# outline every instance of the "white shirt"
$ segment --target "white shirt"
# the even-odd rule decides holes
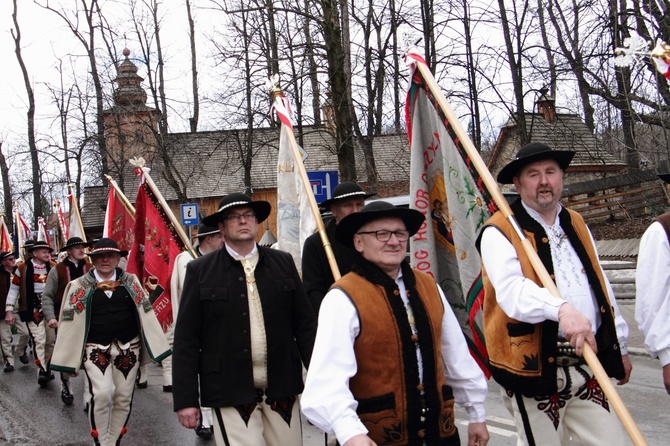
[[[670,363],[670,245],[663,226],[658,222],[653,222],[643,235],[640,242],[636,274],[636,301],[635,318],[641,332],[645,338],[645,347],[652,357],[659,357],[662,367]]]
[[[109,279],[103,279],[98,273],[97,269],[93,268],[93,272],[97,282],[116,281],[117,279],[117,274],[116,269],[115,269],[111,278]],[[105,290],[104,292],[107,297],[111,298],[113,294],[113,290]]]
[[[503,311],[511,318],[533,324],[540,323],[546,320],[558,321],[558,313],[561,305],[566,302],[570,303],[586,317],[590,320],[594,334],[601,323],[594,293],[589,284],[587,276],[579,257],[567,238],[562,237],[563,232],[557,216],[553,225],[546,224],[538,213],[523,204],[530,215],[544,227],[549,239],[556,286],[562,298],[553,296],[547,289],[539,286],[523,275],[518,256],[512,244],[497,228],[490,226],[484,230],[481,241],[482,261],[491,282],[496,291],[496,300]],[[622,354],[627,354],[628,327],[618,308],[611,285],[603,273],[607,294],[614,309],[616,330]],[[590,241],[595,251],[595,244],[589,231]],[[598,263],[594,268],[601,268]]]
[[[341,445],[357,434],[367,434],[367,430],[356,413],[357,403],[348,387],[349,379],[356,374],[357,368],[354,350],[354,342],[360,331],[360,321],[355,307],[345,293],[338,289],[331,289],[326,295],[320,307],[317,334],[304,389],[301,399],[302,412],[315,426],[328,433],[335,434]],[[442,322],[441,348],[444,372],[446,383],[453,388],[455,401],[464,408],[468,414],[470,422],[485,422],[484,404],[487,392],[487,383],[482,371],[469,353],[464,336],[454,314],[438,286],[439,293],[445,310]],[[404,283],[400,275],[395,282],[404,288]],[[401,296],[407,295],[401,292]]]
[[[35,275],[41,275],[45,277],[43,281],[34,280],[34,292],[39,295],[43,293],[45,286],[47,274],[47,264],[37,264],[31,259]],[[6,311],[13,311],[20,294],[20,285],[16,285],[12,280],[6,301]],[[20,269],[16,268],[14,272],[14,276],[21,277]]]

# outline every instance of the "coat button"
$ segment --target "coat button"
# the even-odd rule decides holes
[[[246,299],[246,295],[243,293],[239,296],[243,299]]]
[[[242,277],[238,277],[238,281],[243,282],[245,279]]]
[[[606,311],[605,307],[603,306],[602,307],[601,305],[600,310],[603,315]]]
[[[417,341],[418,343],[419,338],[418,334],[413,334],[411,337],[412,341],[416,343]]]
[[[551,357],[550,358],[549,356],[548,361],[550,364],[555,362],[555,358]]]
[[[395,296],[399,296],[400,292],[399,294],[399,290],[395,289],[397,290],[393,290],[395,291],[393,292]]]
[[[547,237],[543,237],[542,240],[543,243],[548,243],[549,241]]]
[[[418,431],[418,437],[423,439],[424,437],[425,439],[426,433],[425,429],[422,429]]]
[[[424,389],[424,385],[422,384],[418,384],[417,386],[417,390],[419,391],[423,391]]]

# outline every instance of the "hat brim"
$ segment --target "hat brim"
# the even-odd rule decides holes
[[[269,202],[263,201],[252,201],[250,202],[228,207],[223,210],[216,212],[202,219],[202,223],[209,226],[217,227],[219,222],[221,222],[225,213],[233,209],[244,207],[250,207],[254,212],[256,214],[257,222],[260,223],[266,220],[271,211],[271,206]]]
[[[54,253],[54,249],[49,246],[40,245],[34,246],[36,245],[32,245],[29,247],[25,248],[26,251],[30,253],[31,253],[35,250],[40,249],[46,249],[50,251],[50,253]]]
[[[326,210],[329,210],[331,205],[338,202],[349,199],[355,198],[359,198],[366,199],[376,195],[376,193],[367,193],[363,192],[359,193],[346,194],[345,196],[337,197],[325,200],[319,204],[319,207]]]
[[[219,229],[216,229],[216,230],[200,233],[199,233],[192,237],[192,239],[199,239],[209,235],[219,234],[220,233]]]
[[[558,151],[552,150],[550,151],[545,151],[532,154],[519,159],[515,159],[505,166],[499,173],[497,177],[497,181],[502,184],[513,184],[514,177],[517,176],[520,170],[527,165],[537,161],[548,159],[552,159],[556,161],[562,170],[566,170],[574,156],[576,152],[570,151]]]
[[[101,248],[103,249],[99,249],[98,248],[97,253],[95,249],[87,254],[89,257],[93,257],[104,254],[111,253],[116,253],[120,255],[121,257],[125,257],[128,255],[129,251],[125,250],[121,250],[110,248]]]
[[[69,248],[76,246],[82,246],[87,247],[91,246],[92,243],[90,242],[83,242],[79,243],[76,243],[68,245],[66,245],[59,249],[59,252],[64,252]]]
[[[409,233],[410,237],[416,234],[425,220],[425,216],[420,211],[406,208],[395,208],[367,212],[358,212],[350,214],[341,220],[336,227],[335,238],[344,245],[350,248],[354,249],[353,238],[354,234],[363,226],[368,223],[379,219],[392,217],[399,218],[404,222],[406,229]]]

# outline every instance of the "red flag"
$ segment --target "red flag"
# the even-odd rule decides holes
[[[7,252],[13,252],[14,248],[11,236],[5,222],[4,217],[0,221],[0,250]]]
[[[134,231],[135,235],[126,271],[137,275],[148,293],[155,313],[165,331],[172,323],[172,314],[170,290],[170,280],[176,256],[185,249],[184,244],[170,223],[155,195],[147,183],[143,182],[139,187],[135,205],[136,209]]]
[[[134,215],[128,210],[119,197],[114,187],[110,187],[109,192],[103,232],[103,237],[115,239],[120,249],[125,250],[131,250],[133,245],[135,220]]]
[[[422,211],[426,217],[426,222],[412,239],[412,266],[433,276],[443,290],[463,329],[471,354],[489,378],[488,357],[481,328],[483,295],[480,257],[475,247],[475,240],[484,223],[496,209],[495,205],[450,124],[433,98],[418,69],[413,71],[412,82],[407,96],[406,117],[411,150],[410,207]],[[420,55],[407,54],[410,63],[426,65]]]
[[[62,236],[62,240],[64,246],[69,238],[69,230],[66,217],[61,206],[61,201],[56,201],[54,205],[57,209],[57,213],[58,221],[60,229]]]

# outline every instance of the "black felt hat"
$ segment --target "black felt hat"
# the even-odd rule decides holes
[[[69,248],[75,246],[82,245],[85,247],[87,247],[91,245],[91,243],[85,241],[79,237],[72,237],[67,240],[67,241],[65,245],[60,249],[60,252],[66,251]]]
[[[425,219],[424,215],[420,211],[412,209],[396,207],[385,201],[379,200],[368,204],[362,208],[360,212],[350,214],[343,218],[336,227],[335,236],[337,240],[346,246],[353,248],[353,236],[361,227],[368,223],[382,218],[393,217],[400,218],[404,223],[411,237],[419,230]]]
[[[560,151],[552,150],[547,144],[536,142],[532,142],[522,147],[518,152],[515,158],[500,171],[497,177],[497,181],[502,184],[513,184],[513,178],[518,175],[519,171],[525,166],[534,162],[549,159],[555,160],[563,171],[567,168],[575,154],[575,151]]]
[[[128,254],[128,250],[120,250],[116,241],[110,238],[102,238],[97,241],[91,251],[91,252],[87,254],[91,257],[112,252],[118,254],[123,257]]]
[[[232,193],[223,197],[219,203],[218,211],[203,219],[202,223],[212,227],[217,226],[222,219],[225,213],[233,209],[240,207],[250,207],[255,212],[258,224],[259,223],[263,222],[269,215],[271,211],[271,205],[266,201],[254,201],[248,196],[242,193]]]
[[[362,198],[364,199],[375,195],[375,193],[365,193],[357,183],[353,182],[344,182],[337,185],[333,191],[332,198],[325,200],[319,204],[320,207],[328,210],[334,202],[351,198]]]
[[[27,251],[31,252],[37,249],[47,249],[51,252],[55,251],[49,246],[47,242],[42,240],[38,240],[33,243],[34,244],[28,245],[26,241],[26,245],[25,243],[24,246]]]
[[[11,252],[5,251],[0,251],[0,261],[3,261],[10,257],[15,257],[15,253],[10,251]]]

